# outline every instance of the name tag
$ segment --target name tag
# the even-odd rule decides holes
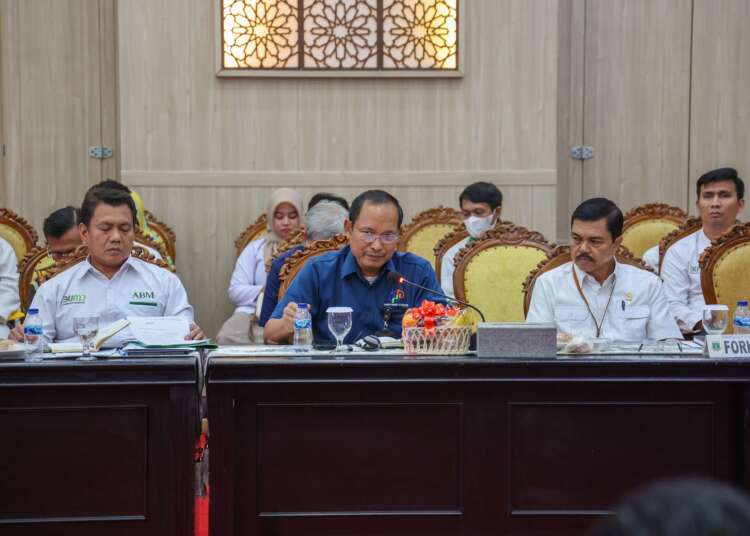
[[[750,335],[745,334],[743,335],[712,335],[706,336],[706,343],[709,355],[711,358],[728,357],[733,358],[750,357]]]

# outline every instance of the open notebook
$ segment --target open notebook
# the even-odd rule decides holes
[[[106,341],[130,325],[130,320],[126,318],[115,321],[101,329],[94,340],[93,351],[99,351]],[[82,352],[83,348],[81,342],[61,342],[59,343],[49,343],[48,346],[51,352],[56,353],[67,353]]]

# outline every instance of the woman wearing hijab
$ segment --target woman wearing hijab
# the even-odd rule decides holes
[[[224,323],[217,336],[217,343],[222,344],[248,344],[254,342],[253,327],[257,322],[256,312],[257,302],[266,282],[266,267],[270,265],[273,256],[279,245],[293,234],[296,229],[302,225],[303,212],[302,197],[297,191],[289,188],[283,188],[273,191],[266,205],[267,227],[267,235],[249,243],[238,257],[229,285],[228,292],[230,298],[236,307],[233,315]]]

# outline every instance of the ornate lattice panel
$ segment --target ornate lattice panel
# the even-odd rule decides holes
[[[214,0],[220,2],[222,31],[221,74],[285,73],[307,71],[321,74],[359,71],[377,76],[377,72],[449,74],[458,72],[459,0]]]

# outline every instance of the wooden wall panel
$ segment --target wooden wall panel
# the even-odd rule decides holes
[[[690,174],[689,182],[690,206],[692,210],[696,200],[695,183],[698,177],[706,171],[720,167],[731,166],[737,168],[746,185],[750,186],[750,99],[750,36],[747,31],[747,23],[750,19],[750,3],[744,0],[695,0],[695,10],[693,30],[693,74],[690,141]],[[741,219],[749,219],[747,209]]]
[[[52,210],[68,204],[79,204],[87,187],[102,178],[104,166],[101,161],[88,157],[87,148],[101,143],[103,98],[109,98],[108,111],[113,115],[116,105],[111,91],[103,97],[101,91],[103,78],[110,89],[115,86],[114,40],[107,40],[102,30],[109,33],[114,26],[114,0],[4,0],[0,4],[0,41],[4,143],[6,147],[6,156],[3,163],[5,178],[3,204],[20,213],[39,228],[44,217]],[[110,131],[115,132],[114,121],[109,119]],[[109,174],[116,172],[116,165],[110,165]]]
[[[556,187],[557,5],[546,0],[463,0],[465,51],[464,78],[431,80],[305,79],[227,79],[214,76],[213,41],[217,34],[210,0],[129,0],[118,4],[118,57],[123,181],[137,189],[153,212],[177,230],[178,268],[202,324],[212,336],[233,309],[225,292],[234,262],[233,239],[261,212],[272,186],[297,185],[307,199],[321,189],[342,194],[350,199],[375,183],[400,197],[408,218],[419,211],[440,204],[455,206],[463,185],[490,176],[506,193],[505,216],[554,236]]]
[[[661,201],[685,208],[688,200],[687,187],[690,81],[691,4],[684,0],[599,0],[586,3],[584,109],[584,143],[594,147],[594,158],[584,163],[583,197],[608,196],[625,210],[646,202]]]

